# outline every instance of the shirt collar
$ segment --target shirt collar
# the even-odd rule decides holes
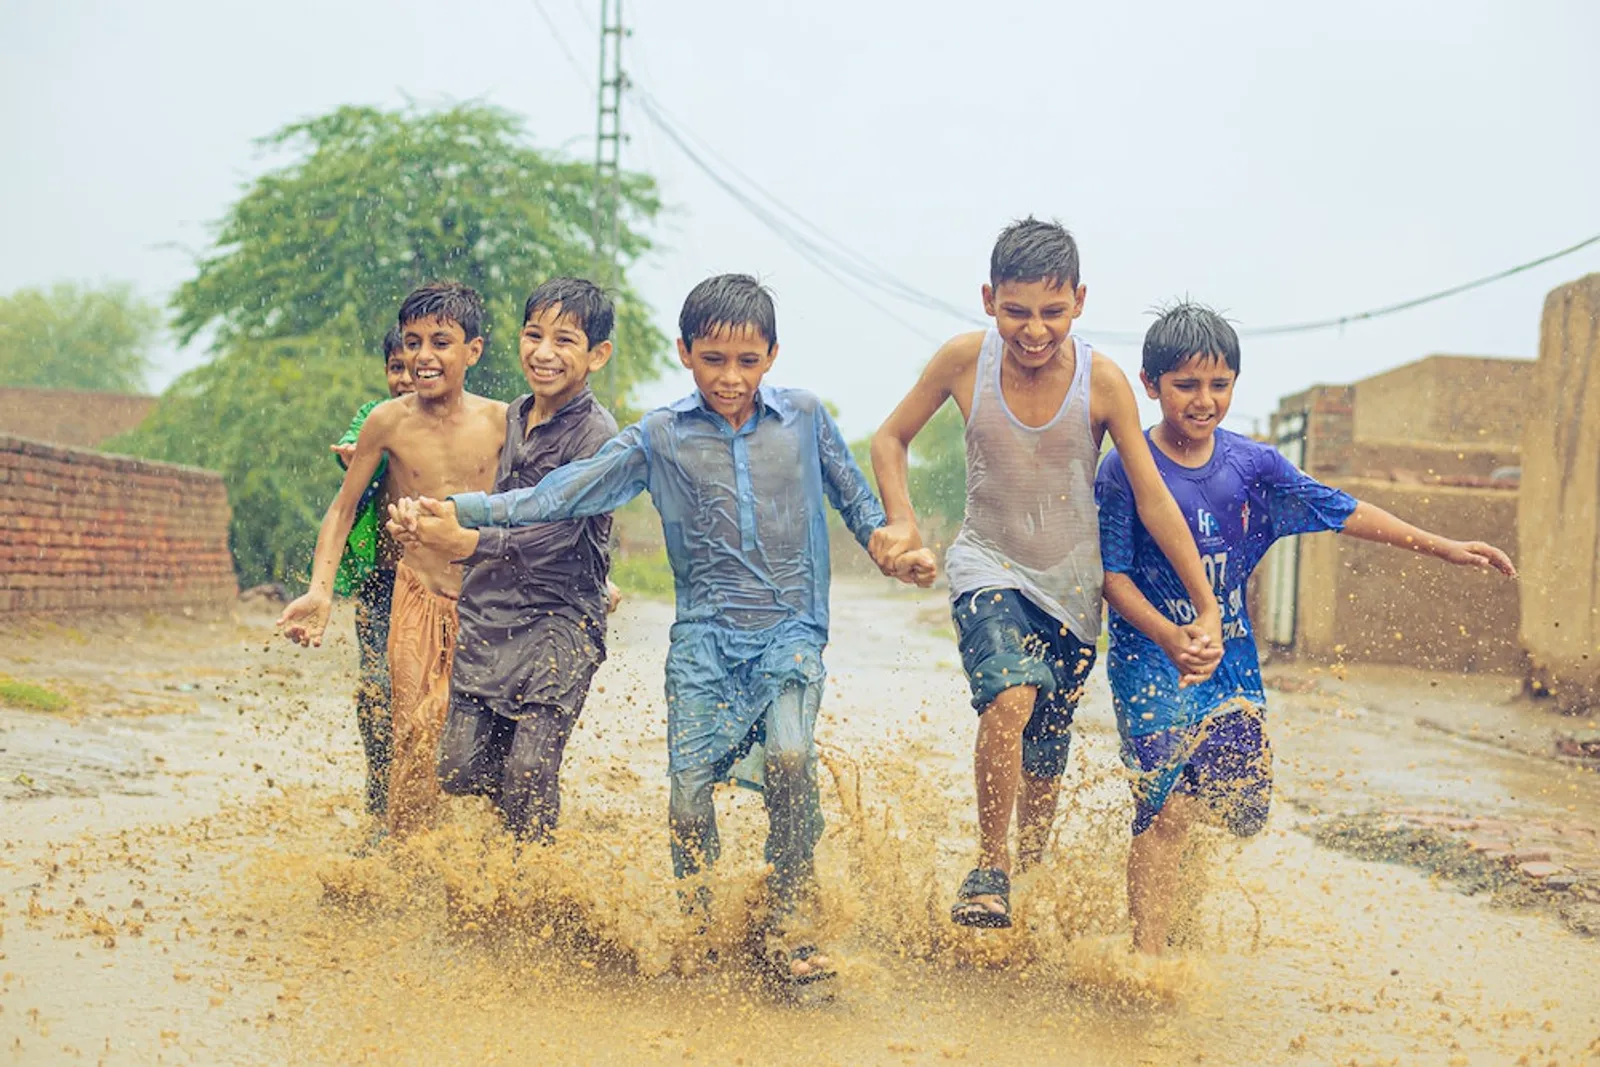
[[[570,414],[577,414],[593,401],[593,390],[586,384],[582,390],[554,413],[544,426],[550,426]],[[530,393],[522,396],[515,403],[518,425],[525,431],[531,414],[531,410],[536,398]]]
[[[797,414],[795,409],[780,389],[764,384],[757,389],[758,413],[763,408],[775,415],[784,423],[788,423]],[[706,404],[702,393],[697,389],[667,406],[676,413],[685,413],[698,410],[706,414],[713,414],[712,409]]]

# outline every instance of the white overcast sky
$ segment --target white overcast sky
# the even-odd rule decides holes
[[[1030,213],[1062,219],[1079,237],[1089,298],[1084,330],[1143,331],[1150,305],[1184,293],[1217,305],[1246,327],[1356,312],[1490,273],[1600,232],[1600,5],[1591,0],[1274,2],[914,2],[629,0],[625,67],[684,125],[796,211],[909,284],[976,312],[992,238],[1009,219]],[[251,142],[288,122],[350,103],[386,106],[482,99],[525,114],[537,144],[592,159],[598,1],[521,0],[279,0],[267,5],[208,0],[6,0],[0,68],[0,131],[9,150],[0,175],[0,292],[64,279],[127,280],[158,301],[189,275],[214,221],[264,164]],[[624,165],[656,174],[672,211],[655,232],[661,247],[636,277],[669,334],[683,294],[706,273],[746,269],[776,288],[783,353],[773,380],[811,388],[838,403],[851,436],[871,431],[915,376],[937,339],[965,327],[955,318],[887,304],[915,333],[826,276],[746,214],[626,103]],[[1476,293],[1346,331],[1247,343],[1234,427],[1271,410],[1279,396],[1318,382],[1345,382],[1435,352],[1534,356],[1543,294],[1558,283],[1600,269],[1600,245]],[[156,386],[205,357],[165,345]],[[646,400],[667,400],[689,386],[680,374],[647,390]],[[1105,346],[1132,373],[1136,347]]]

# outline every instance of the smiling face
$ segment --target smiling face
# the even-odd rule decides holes
[[[414,383],[404,358],[402,350],[397,350],[387,355],[385,368],[388,391],[391,397],[397,397],[415,392]]]
[[[535,311],[524,325],[519,341],[520,360],[530,391],[542,403],[556,409],[580,393],[586,384],[588,376],[604,366],[612,354],[612,343],[608,340],[592,347],[582,325],[572,316],[563,314],[560,304],[556,304]]]
[[[1031,282],[1005,281],[995,287],[983,286],[983,300],[986,313],[995,319],[996,328],[1004,343],[1006,357],[1025,370],[1038,370],[1055,358],[1070,335],[1073,324],[1082,312],[1086,291],[1081,284],[1076,289],[1055,285],[1050,278]]]
[[[688,347],[679,338],[677,345],[681,363],[692,372],[695,383],[707,406],[720,415],[736,430],[753,415],[759,385],[777,357],[778,346],[769,342],[759,329],[749,323],[730,327],[717,327],[710,336],[696,337]]]
[[[1206,445],[1229,410],[1237,375],[1220,356],[1198,353],[1153,382],[1143,372],[1140,376],[1149,396],[1160,403],[1164,430],[1173,444],[1189,448]]]
[[[453,320],[427,316],[403,324],[402,359],[411,376],[416,394],[420,400],[427,401],[444,399],[462,393],[467,369],[476,363],[482,354],[483,337],[466,338],[462,326]]]

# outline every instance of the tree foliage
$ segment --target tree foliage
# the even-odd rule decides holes
[[[150,351],[162,331],[162,317],[158,308],[140,299],[127,283],[90,287],[64,281],[46,289],[23,289],[0,299],[0,384],[135,393],[144,391],[150,363]]]
[[[427,281],[450,278],[481,292],[490,308],[486,354],[469,383],[473,389],[506,399],[523,390],[515,346],[524,299],[537,282],[559,273],[591,274],[592,166],[554,158],[525,143],[521,120],[503,111],[475,103],[433,113],[350,107],[286,127],[260,142],[268,150],[293,153],[294,161],[257,179],[221,220],[214,248],[174,297],[174,326],[183,344],[210,330],[218,351],[237,340],[327,335],[370,350],[390,324],[405,293]],[[653,378],[666,366],[666,341],[626,283],[617,294],[615,389],[623,397],[632,385]],[[620,262],[630,264],[651,247],[639,227],[655,218],[660,206],[652,178],[625,173],[621,185]]]
[[[952,536],[964,517],[966,482],[965,426],[959,410],[953,401],[946,403],[921,430],[911,446],[908,486],[924,537],[931,543],[942,545]],[[870,462],[870,439],[861,439],[851,445],[852,453],[877,490]]]
[[[348,108],[286,127],[261,143],[291,158],[251,183],[217,226],[215,245],[173,299],[174,327],[181,341],[208,340],[215,358],[175,382],[150,420],[115,444],[136,454],[222,470],[234,512],[232,543],[241,580],[298,579],[305,574],[321,515],[338,482],[339,470],[328,451],[362,401],[384,394],[380,342],[406,292],[425,281],[449,277],[482,292],[490,314],[485,355],[469,377],[470,389],[505,399],[525,390],[514,346],[527,293],[544,278],[560,273],[590,274],[591,167],[553,158],[526,143],[520,120],[492,107],[465,105],[436,113]],[[624,400],[631,385],[654,378],[665,365],[667,341],[624,280],[617,295],[616,378],[602,386]],[[624,175],[620,260],[629,264],[651,247],[641,230],[660,209],[649,177]]]

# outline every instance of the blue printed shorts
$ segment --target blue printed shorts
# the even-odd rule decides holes
[[[1173,792],[1193,796],[1202,801],[1231,833],[1244,838],[1258,833],[1266,824],[1272,791],[1272,751],[1264,730],[1262,710],[1252,706],[1215,714],[1195,724],[1144,735],[1123,738],[1123,762],[1135,773],[1135,813],[1132,830],[1135,836],[1146,831]]]
[[[972,693],[972,706],[981,714],[1005,689],[1025,685],[1038,687],[1034,709],[1023,735],[1023,770],[1037,778],[1060,778],[1068,762],[1072,721],[1084,682],[1095,662],[1095,647],[1079,640],[1063,625],[1016,590],[991,588],[960,596],[952,607],[961,655]]]

